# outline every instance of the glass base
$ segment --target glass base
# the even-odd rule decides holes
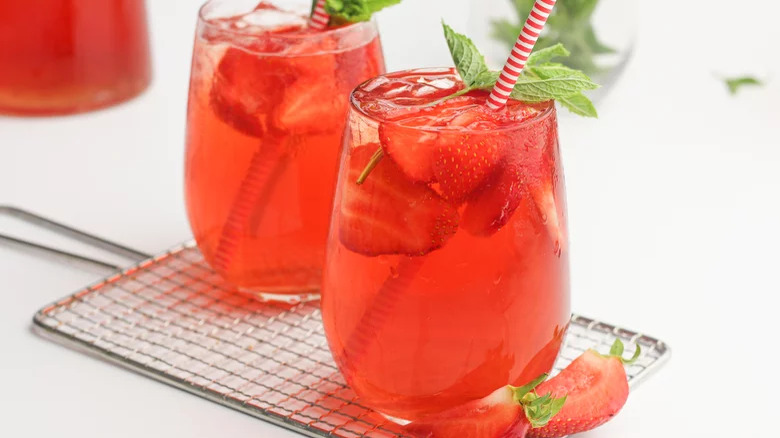
[[[21,117],[40,117],[69,115],[98,110],[120,104],[130,100],[142,94],[149,87],[152,76],[146,75],[143,77],[130,79],[110,86],[80,87],[73,86],[67,89],[44,92],[37,90],[8,90],[0,87],[0,114]]]
[[[375,412],[377,412],[382,416],[388,420],[392,422],[401,426],[405,426],[411,423],[411,421],[388,415],[378,411]]]
[[[283,303],[293,305],[312,301],[320,300],[320,290],[299,291],[292,293],[277,293],[261,291],[250,289],[238,288],[240,292],[248,294],[263,302],[268,302]]]

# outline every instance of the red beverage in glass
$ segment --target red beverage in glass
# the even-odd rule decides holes
[[[485,107],[487,92],[474,92],[433,105],[429,104],[464,87],[452,69],[429,69],[393,73],[370,80],[354,90],[343,148],[343,157],[335,199],[322,292],[322,313],[329,345],[342,372],[363,403],[388,416],[410,421],[484,397],[502,386],[525,384],[552,368],[570,318],[564,184],[558,147],[556,113],[552,102],[533,105],[511,100],[505,109],[494,112]],[[365,178],[365,169],[381,159]]]
[[[103,0],[97,1],[47,0],[23,1],[4,0],[0,2],[0,113],[24,115],[45,115],[73,113],[111,105],[135,96],[148,86],[151,76],[145,5],[144,0]]]
[[[372,21],[319,32],[307,26],[307,17],[311,2],[288,1],[265,2],[245,8],[237,1],[211,1],[202,8],[195,44],[189,100],[185,183],[189,220],[197,243],[207,261],[232,285],[266,299],[297,301],[319,294],[330,212],[350,91],[358,84],[385,71],[376,25]]]

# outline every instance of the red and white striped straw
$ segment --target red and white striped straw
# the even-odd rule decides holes
[[[313,10],[312,15],[310,19],[310,27],[321,30],[325,29],[328,25],[330,18],[329,14],[326,12],[325,7],[326,0],[318,0]]]
[[[551,12],[557,0],[536,0],[534,5],[512,50],[492,91],[487,101],[487,106],[494,110],[504,107],[518,79]]]

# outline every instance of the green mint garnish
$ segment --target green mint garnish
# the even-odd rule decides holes
[[[535,51],[530,56],[522,73],[510,96],[514,99],[530,103],[555,100],[575,114],[590,117],[597,117],[597,113],[592,103],[582,92],[600,87],[584,73],[561,64],[549,61],[554,58],[568,57],[570,53],[561,43],[556,45]],[[465,85],[464,89],[445,99],[464,94],[477,89],[490,91],[493,87],[501,72],[489,70],[483,56],[472,41],[467,37],[454,31],[451,27],[443,23],[444,32],[455,66]]]
[[[334,19],[338,22],[360,22],[370,20],[373,14],[387,7],[400,3],[402,0],[327,0],[325,6],[326,11]]]
[[[558,0],[554,10],[548,19],[544,34],[538,39],[536,47],[542,49],[560,43],[572,49],[574,54],[563,63],[570,67],[591,74],[597,73],[603,70],[595,61],[596,55],[615,53],[614,49],[606,45],[599,40],[591,23],[593,13],[598,4],[598,0]],[[514,46],[517,36],[520,32],[529,12],[534,4],[534,0],[509,0],[513,5],[517,15],[517,22],[511,22],[506,19],[492,20],[492,37],[505,43],[510,47]]]
[[[762,86],[765,84],[754,77],[748,76],[744,76],[742,77],[724,78],[724,81],[729,91],[732,95],[736,95],[741,88],[745,86]]]
[[[479,51],[473,41],[464,35],[456,33],[450,26],[442,22],[443,27],[446,40],[456,68],[461,77],[461,79],[467,87],[472,87],[478,83],[480,79],[484,79],[484,75],[489,72],[484,56]]]

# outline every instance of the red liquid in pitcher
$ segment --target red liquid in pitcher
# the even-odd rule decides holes
[[[113,104],[138,94],[148,85],[151,75],[145,7],[143,0],[68,1],[64,0],[7,0],[0,2],[0,113],[27,115],[41,115],[77,112]]]
[[[372,22],[322,32],[307,27],[307,17],[280,10],[264,2],[256,10],[241,16],[213,19],[201,23],[196,40],[189,100],[185,183],[189,220],[199,247],[206,259],[228,282],[244,291],[257,293],[265,298],[319,291],[332,198],[337,174],[339,150],[347,112],[349,93],[357,84],[385,71],[378,34]]]
[[[397,72],[366,82],[354,92],[335,201],[322,294],[322,312],[329,345],[344,376],[364,404],[392,417],[411,420],[478,399],[507,384],[522,385],[552,368],[570,317],[564,186],[558,146],[555,108],[552,103],[530,104],[512,101],[502,111],[492,112],[485,105],[488,92],[474,92],[430,106],[432,102],[463,88],[456,74],[448,69]],[[360,185],[358,181],[378,154],[382,157]]]

